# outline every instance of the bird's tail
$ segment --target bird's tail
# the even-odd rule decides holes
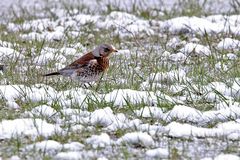
[[[49,76],[56,75],[60,75],[60,73],[58,72],[51,72],[53,73],[49,73],[42,76]]]

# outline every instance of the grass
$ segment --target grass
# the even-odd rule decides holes
[[[43,83],[52,87],[59,92],[82,87],[78,82],[74,82],[66,78],[56,77],[44,78],[41,74],[56,70],[56,62],[54,59],[45,65],[39,67],[34,64],[34,59],[41,54],[44,48],[48,47],[57,49],[55,54],[66,54],[59,52],[62,47],[73,47],[78,43],[82,44],[87,50],[90,50],[100,43],[111,43],[119,49],[130,49],[131,55],[113,55],[111,58],[111,67],[103,78],[99,84],[94,84],[90,90],[94,90],[98,88],[98,91],[87,96],[81,104],[75,102],[73,97],[69,108],[83,110],[91,112],[101,108],[109,107],[113,110],[114,114],[123,113],[131,120],[138,118],[144,123],[154,124],[157,123],[168,125],[164,121],[152,118],[146,119],[142,117],[136,117],[134,111],[142,108],[148,104],[143,101],[134,105],[130,99],[124,98],[125,104],[123,107],[115,106],[113,102],[109,102],[96,98],[98,93],[105,94],[117,89],[125,89],[140,90],[141,84],[147,81],[151,73],[167,72],[184,67],[190,69],[186,76],[191,78],[191,82],[183,82],[176,79],[172,82],[167,80],[160,82],[163,87],[154,87],[155,79],[149,82],[150,88],[143,89],[149,93],[161,91],[161,92],[174,97],[187,95],[188,101],[184,104],[202,111],[206,111],[214,109],[215,102],[209,102],[205,97],[208,92],[202,87],[214,81],[228,82],[226,81],[240,76],[239,63],[239,59],[231,61],[222,58],[229,52],[221,51],[214,47],[223,37],[234,37],[230,34],[226,35],[203,35],[181,34],[174,35],[169,32],[160,32],[161,36],[157,35],[150,36],[145,34],[141,35],[131,34],[123,39],[119,34],[115,34],[115,29],[110,30],[104,29],[100,30],[91,22],[81,26],[81,31],[77,37],[73,37],[70,33],[74,28],[68,28],[65,32],[65,37],[57,41],[37,40],[25,40],[21,39],[21,34],[26,34],[32,32],[32,29],[27,30],[21,29],[16,32],[9,31],[6,24],[0,24],[0,40],[15,44],[12,48],[20,53],[24,55],[24,59],[12,59],[6,58],[1,61],[6,66],[6,70],[0,76],[0,84],[4,85],[9,84],[9,85],[22,84],[30,87],[35,84]],[[205,10],[206,0],[202,5],[192,0],[180,0],[172,10],[154,10],[157,12],[163,12],[164,14],[153,15],[151,10],[145,10],[143,6],[132,6],[130,13],[135,15],[145,20],[163,20],[180,16],[199,16],[212,15]],[[184,44],[180,44],[176,48],[172,48],[166,45],[173,37],[177,37],[182,41],[188,42],[195,37],[199,39],[198,43],[209,47],[214,56],[206,57],[188,57],[188,62],[180,64],[165,60],[162,53],[166,50],[172,53],[177,53]],[[72,141],[76,141],[84,144],[86,138],[94,134],[99,134],[103,131],[103,126],[94,126],[91,131],[85,123],[84,127],[88,129],[76,133],[71,131],[71,126],[74,125],[62,111],[66,106],[60,103],[60,98],[48,104],[60,114],[60,119],[66,120],[61,126],[66,130],[66,134],[56,134],[47,138],[63,143],[67,143]],[[27,137],[17,136],[17,139],[2,140],[0,149],[2,158],[9,158],[13,155],[17,155],[23,158],[34,156],[34,151],[28,153],[21,150],[27,145],[44,140],[45,138],[40,136],[35,140],[31,140]],[[15,100],[20,107],[17,111],[8,107],[5,100],[0,99],[0,105],[3,106],[0,110],[0,120],[8,119],[8,120],[25,117],[25,111],[31,111],[34,107],[49,103],[45,100],[35,102],[27,99],[23,90],[23,95]],[[107,9],[104,11],[93,13],[83,3],[76,6],[63,2],[63,6],[68,15],[73,16],[78,13],[95,14],[107,15],[113,11],[124,11],[119,6],[107,5]],[[173,143],[168,150],[171,152],[169,159],[190,158],[194,157],[193,151],[190,146],[182,146],[188,151],[184,152],[173,144],[176,143],[191,143],[168,138],[170,139],[158,140],[158,143],[168,144]],[[141,149],[137,152],[131,152],[127,146],[112,146],[116,150],[112,154],[108,155],[110,159],[116,155],[124,159],[143,158],[145,153],[145,149]],[[30,20],[39,19],[38,14],[34,12],[34,14],[22,8],[20,15],[13,11],[13,17],[8,20],[12,23],[20,25]],[[172,110],[175,104],[165,101],[159,97],[154,105],[162,109],[166,112]],[[50,5],[42,10],[47,16],[43,18],[49,18],[53,21],[57,21],[59,18],[51,9]],[[131,129],[118,128],[114,133],[110,133],[111,138],[116,139],[131,131]],[[185,90],[175,93],[169,89],[173,84],[186,86]],[[237,142],[230,141],[227,148],[224,152],[231,153],[238,152],[233,148]],[[217,70],[215,66],[218,62],[230,66],[227,71],[223,71]],[[38,152],[37,155],[44,159],[52,159],[53,157],[43,152]],[[56,123],[55,119],[51,117],[42,116],[33,118],[41,118],[52,123]],[[233,11],[231,14],[238,13],[237,1],[232,1]],[[66,55],[67,61],[62,64],[66,65],[77,57]],[[216,90],[215,93],[219,96],[222,101],[226,101],[226,97]],[[78,52],[83,52],[82,48],[76,48]],[[235,101],[240,102],[239,97],[234,97]],[[100,149],[99,153],[104,154],[104,149]],[[196,100],[194,95],[198,95],[200,98]],[[92,150],[91,146],[87,146],[87,150]],[[235,54],[239,56],[239,51],[234,51]],[[221,55],[220,60],[214,55]],[[14,154],[9,154],[8,150]],[[77,9],[77,13],[73,11]]]

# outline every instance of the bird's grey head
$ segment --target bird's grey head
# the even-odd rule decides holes
[[[118,52],[112,45],[106,44],[102,44],[100,45],[93,50],[93,55],[96,57],[106,57],[110,55],[110,54],[114,52]]]

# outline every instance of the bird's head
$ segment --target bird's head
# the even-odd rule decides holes
[[[118,52],[112,45],[106,44],[102,44],[100,45],[93,50],[93,55],[96,57],[108,57],[111,53]]]

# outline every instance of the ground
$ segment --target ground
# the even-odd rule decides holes
[[[0,106],[0,159],[106,159],[202,159],[207,160],[240,159],[240,53],[240,3],[236,0],[205,0],[201,1],[187,0],[162,1],[152,0],[148,1],[128,0],[124,1],[118,0],[73,0],[69,1],[65,0],[24,0],[20,1],[4,0],[0,2],[1,9],[0,14]],[[86,87],[76,81],[61,76],[43,77],[42,75],[62,68],[89,51],[101,43],[111,44],[120,51],[112,55],[109,69],[98,82]]]

